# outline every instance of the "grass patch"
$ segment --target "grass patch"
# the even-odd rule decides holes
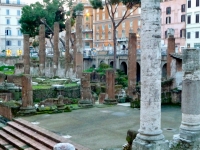
[[[41,85],[37,84],[39,85],[33,85],[32,88],[33,90],[40,89],[50,89],[52,87],[49,85]]]

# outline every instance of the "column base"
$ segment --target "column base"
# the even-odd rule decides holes
[[[143,140],[137,137],[136,138],[133,142],[132,146],[132,150],[169,150],[169,141],[167,140],[163,140],[165,139],[161,140],[153,141]]]
[[[104,103],[102,104],[111,105],[116,105],[118,103],[116,99],[111,99],[107,98],[109,99],[104,99]]]
[[[81,100],[78,102],[78,106],[81,107],[86,108],[93,107],[93,103],[92,100]]]
[[[183,150],[199,150],[200,148],[200,138],[195,140],[195,141],[186,140],[180,137],[180,134],[177,134],[173,136],[173,140],[170,142],[170,146],[169,146],[171,150],[180,150],[178,149]]]
[[[180,127],[180,138],[185,140],[192,141],[198,141],[196,140],[200,139],[200,131],[198,130],[194,131],[196,130],[189,130],[181,129]]]
[[[34,114],[36,113],[36,111],[35,107],[21,107],[19,112],[18,113],[19,115],[23,115]]]

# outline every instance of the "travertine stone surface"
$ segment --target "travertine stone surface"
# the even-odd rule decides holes
[[[182,120],[180,128],[180,138],[187,140],[196,141],[200,140],[200,110],[198,106],[200,105],[200,81],[199,56],[199,50],[193,49],[184,49],[183,52],[183,68],[184,74],[182,84]]]
[[[161,66],[161,51],[160,47],[161,35],[160,12],[160,0],[141,0],[141,25],[142,23],[141,30],[141,97],[140,120],[140,126],[139,133],[136,138],[133,142],[133,150],[138,149],[137,150],[141,149],[150,150],[164,150],[168,149],[168,142],[164,141],[164,136],[161,129]]]
[[[43,25],[40,25],[39,30],[39,72],[40,76],[45,76],[45,60],[46,56],[45,47],[45,25],[41,24]]]
[[[30,74],[30,56],[29,41],[29,35],[27,34],[22,35],[24,36],[23,40],[24,46],[23,48],[24,52],[24,74]]]
[[[135,33],[129,33],[129,37],[128,50],[128,93],[129,97],[132,97],[133,98],[135,88],[136,84],[136,69],[137,71],[136,59],[137,43],[137,38]]]
[[[59,40],[59,24],[60,23],[56,22],[54,24],[54,48],[53,63],[53,70],[54,76],[57,76],[58,63],[59,55],[59,46],[58,48]]]
[[[168,78],[172,77],[172,69],[174,69],[170,67],[172,67],[172,62],[173,58],[169,55],[172,53],[175,53],[175,40],[174,35],[170,35],[168,39],[168,43],[167,56],[167,76]]]
[[[76,16],[77,14],[76,19],[76,47],[77,51],[76,56],[77,54],[76,59],[76,63],[77,77],[80,78],[81,78],[83,69],[83,42],[82,35],[83,37],[82,32],[82,25],[83,13],[82,11],[78,11],[77,13],[76,11]]]

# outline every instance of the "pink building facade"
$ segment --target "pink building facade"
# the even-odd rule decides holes
[[[176,47],[179,49],[180,52],[181,48],[185,46],[186,38],[186,0],[163,0],[163,2],[161,2],[161,27],[162,37],[161,35],[162,40],[162,44],[168,45],[167,40],[168,36],[167,31],[168,28],[173,28],[175,32],[174,34]]]

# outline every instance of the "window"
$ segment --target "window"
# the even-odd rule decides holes
[[[105,30],[105,25],[102,25],[102,30]]]
[[[166,17],[166,24],[170,24],[171,22],[171,17]]]
[[[125,22],[122,23],[122,28],[125,28]]]
[[[6,15],[10,15],[9,9],[6,9]]]
[[[6,40],[6,46],[11,46],[12,44],[10,40]]]
[[[18,46],[21,46],[21,40],[18,40]]]
[[[185,29],[181,29],[180,32],[180,36],[181,38],[185,38],[186,36],[186,30]]]
[[[20,4],[20,0],[17,0],[17,4]]]
[[[6,24],[9,25],[10,23],[10,19],[6,19]]]
[[[6,29],[5,31],[5,35],[11,35],[11,30],[10,29]]]
[[[123,10],[122,15],[123,17],[125,14],[125,10]]]
[[[182,4],[181,7],[181,12],[185,12],[185,4]]]
[[[133,9],[130,9],[130,15],[134,14],[133,13]]]
[[[189,14],[187,17],[187,24],[190,24],[191,22],[191,16]]]
[[[171,14],[171,7],[167,7],[166,10],[166,14]]]
[[[167,31],[165,31],[165,38],[167,38]]]
[[[125,30],[122,30],[122,37],[125,38],[126,37],[125,34]]]
[[[191,0],[188,0],[188,8],[191,8]]]
[[[181,22],[185,22],[185,15],[181,15]]]
[[[196,7],[199,7],[199,0],[196,0]]]
[[[116,38],[118,38],[118,31],[116,31]]]
[[[86,21],[89,21],[89,17],[87,15],[86,17]]]
[[[20,16],[21,14],[20,10],[17,10],[17,16]]]
[[[20,25],[19,20],[17,20],[17,25]]]
[[[200,48],[200,43],[194,43],[194,48]]]
[[[96,39],[99,40],[99,34],[96,34]]]
[[[112,25],[110,24],[108,24],[108,29],[111,29],[112,27]]]
[[[141,25],[141,21],[139,19],[138,24],[139,27]]]
[[[105,20],[105,13],[102,14],[102,19]]]
[[[196,14],[196,23],[199,23],[199,14]]]
[[[190,39],[190,32],[187,32],[187,39]]]
[[[195,34],[195,38],[199,38],[199,31],[196,31]]]
[[[99,26],[97,26],[97,31],[99,31]]]
[[[9,4],[10,3],[9,0],[6,0],[6,4]]]
[[[87,40],[88,38],[89,40],[89,34],[87,32],[85,36]]]
[[[89,42],[85,42],[85,47],[90,47],[90,43]]]
[[[20,29],[18,29],[18,36],[22,36],[22,34]]]
[[[130,21],[130,27],[133,27],[133,21]]]
[[[110,31],[108,34],[108,39],[111,39],[112,36]]]
[[[98,13],[96,17],[98,18],[96,18],[98,22],[99,18],[99,14]]]
[[[117,19],[118,16],[118,12],[115,12],[115,16]]]
[[[102,38],[100,39],[105,39],[105,33],[102,33]]]

